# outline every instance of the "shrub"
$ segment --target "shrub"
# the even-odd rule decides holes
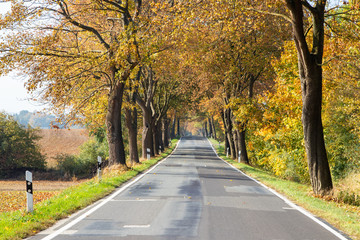
[[[355,194],[354,192],[350,192],[350,193],[346,191],[340,191],[337,197],[337,199],[339,202],[343,202],[343,203],[355,206],[360,206],[360,195]]]
[[[41,170],[45,169],[45,158],[40,152],[39,148],[35,141],[39,139],[39,137],[36,130],[29,127],[27,129],[22,126],[13,119],[13,117],[4,113],[0,113],[0,174],[3,174],[9,171],[13,171],[19,169],[34,169]]]
[[[106,141],[101,142],[101,143],[93,139],[89,140],[80,147],[80,154],[76,156],[75,155],[63,154],[58,155],[54,158],[58,161],[58,168],[63,176],[67,178],[74,176],[79,177],[87,177],[95,174],[97,169],[97,158],[98,156],[102,157],[104,165],[102,166],[106,165],[106,160],[108,157],[108,145]]]

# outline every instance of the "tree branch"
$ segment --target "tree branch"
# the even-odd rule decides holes
[[[265,11],[260,10],[252,8],[246,8],[244,9],[249,10],[264,14],[269,15],[278,16],[276,17],[281,17],[287,21],[291,23],[293,23],[293,20],[289,17],[286,15],[278,13]]]
[[[302,2],[301,2],[303,6],[307,9],[313,14],[315,14],[317,11],[317,9],[312,6],[307,0],[302,0]]]

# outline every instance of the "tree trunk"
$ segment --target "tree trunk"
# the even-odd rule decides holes
[[[318,69],[314,70],[311,75],[308,75],[305,79],[301,78],[302,86],[303,106],[302,111],[302,119],[306,152],[307,154],[308,164],[311,183],[315,194],[322,195],[326,195],[333,188],[330,170],[327,157],[321,116],[322,100],[322,69],[318,66],[313,66]]]
[[[160,151],[163,152],[164,150],[164,144],[162,139],[163,131],[163,127],[162,120],[161,118],[158,122],[157,131],[158,147],[160,153]]]
[[[231,110],[229,109],[225,109],[224,113],[225,127],[228,130],[226,131],[227,137],[226,135],[229,145],[229,147],[231,158],[235,159],[236,158],[235,147],[232,132],[233,132],[233,128],[231,120]]]
[[[137,110],[134,106],[131,110],[131,108],[126,108],[125,111],[125,115],[126,123],[128,130],[129,134],[128,139],[129,137],[129,151],[130,161],[132,164],[139,163],[139,159],[137,141]]]
[[[249,164],[249,160],[247,152],[246,142],[245,137],[246,139],[246,129],[240,131],[238,131],[239,137],[239,144],[241,153],[240,160],[242,163]]]
[[[153,137],[153,125],[152,112],[150,108],[142,108],[143,116],[143,122],[142,141],[142,158],[146,159],[147,157],[147,148],[151,149],[150,150],[150,156],[154,156]]]
[[[212,129],[214,139],[217,139],[216,129],[215,126],[215,122],[213,116],[211,116],[210,121],[211,119],[211,123],[213,130]]]
[[[153,130],[153,142],[154,154],[155,156],[159,154],[158,147],[159,149],[158,142],[158,127],[155,123]]]
[[[224,143],[225,141],[224,153],[227,154],[228,150],[226,149],[230,148],[229,143],[227,136],[228,132],[227,125],[226,127],[225,115],[224,111],[221,111],[220,114],[223,122],[224,128]]]
[[[177,137],[180,137],[181,136],[180,129],[180,118],[177,118]]]
[[[164,147],[168,147],[169,145],[169,129],[170,121],[167,117],[163,119],[163,134],[162,136]]]
[[[316,195],[328,195],[333,188],[332,181],[325,145],[321,115],[322,107],[322,63],[324,43],[324,16],[326,1],[317,1],[314,7],[310,6],[306,6],[312,16],[313,22],[313,42],[311,52],[306,39],[306,35],[304,31],[304,21],[303,2],[300,0],[286,0],[286,5],[290,11],[293,24],[294,41],[298,52],[299,73],[301,82],[303,105],[302,119],[306,152],[307,156],[310,178],[313,190]]]
[[[240,143],[238,136],[239,138],[238,130],[235,128],[233,131],[233,136],[234,146],[234,150],[235,156],[234,156],[237,161],[239,157],[240,146],[239,145],[239,141]]]
[[[212,138],[213,138],[213,128],[210,118],[208,118],[209,132],[209,137]]]
[[[109,146],[109,165],[113,165],[117,163],[126,166],[126,161],[124,145],[123,139],[121,117],[122,103],[123,99],[124,85],[125,84],[121,83],[113,87],[115,88],[110,92],[108,103],[108,107],[106,117],[107,134],[107,138]]]
[[[172,124],[171,132],[170,135],[171,139],[177,138],[176,137],[175,131],[176,127],[176,111],[174,117]]]
[[[161,150],[161,121],[157,121],[157,122],[158,123],[154,124],[153,132],[153,136],[154,150],[155,155],[157,155],[161,152],[158,151]]]
[[[208,138],[209,137],[207,125],[207,121],[205,121],[204,126],[205,133],[205,137]]]

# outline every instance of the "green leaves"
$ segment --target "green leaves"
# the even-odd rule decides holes
[[[45,169],[45,161],[44,156],[42,156],[35,141],[39,138],[36,133],[36,130],[30,128],[26,129],[18,124],[12,117],[3,113],[0,113],[0,174],[8,173],[6,171],[15,170],[20,168],[37,169]]]

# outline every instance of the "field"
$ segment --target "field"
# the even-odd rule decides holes
[[[25,181],[0,181],[0,212],[4,212],[22,209],[26,209],[26,186]],[[33,181],[33,185],[34,193],[33,195],[35,204],[42,201],[59,194],[62,190],[71,186],[79,184],[84,181]]]
[[[55,156],[62,153],[67,154],[75,154],[79,153],[79,147],[89,139],[89,135],[88,130],[84,129],[41,129],[40,132],[41,139],[38,142],[42,154],[46,155],[47,166],[51,168],[56,166],[56,162],[54,159]]]
[[[38,133],[42,138],[38,141],[41,151],[46,157],[47,166],[51,168],[57,166],[54,157],[59,154],[64,153],[71,154],[75,154],[79,153],[79,146],[80,146],[89,139],[88,131],[84,129],[73,129],[69,130],[65,129],[43,129]],[[26,191],[25,193],[26,186],[24,180],[0,181],[0,212],[4,212],[26,208]],[[34,195],[34,203],[40,202],[53,196],[59,194],[62,190],[71,186],[79,184],[84,181],[50,181],[43,180],[39,181],[33,181]],[[34,179],[36,179],[36,175],[33,175]]]

